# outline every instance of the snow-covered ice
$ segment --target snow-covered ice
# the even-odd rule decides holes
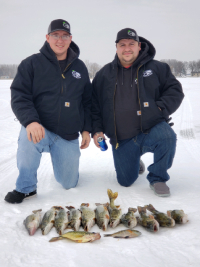
[[[181,106],[172,116],[175,124],[173,128],[177,134],[177,148],[173,166],[169,171],[171,178],[168,184],[171,190],[171,196],[166,198],[156,197],[146,181],[147,169],[130,188],[122,187],[117,183],[110,144],[107,152],[102,152],[94,146],[92,140],[89,149],[81,151],[80,168],[80,179],[77,187],[66,191],[55,181],[50,157],[48,153],[43,154],[38,174],[38,193],[37,197],[27,200],[20,204],[11,205],[5,202],[4,198],[8,191],[12,191],[15,187],[15,183],[18,173],[16,162],[17,141],[20,128],[20,124],[15,118],[10,106],[10,80],[0,80],[0,87],[0,207],[0,267],[31,267],[46,266],[73,267],[108,266],[115,267],[128,266],[179,267],[200,266],[200,139],[200,117],[199,113],[200,83],[200,78],[179,78],[183,86],[185,97]],[[29,236],[23,224],[24,219],[34,210],[42,208],[43,214],[54,205],[66,206],[71,205],[77,208],[83,203],[90,203],[91,208],[95,208],[95,202],[104,203],[108,201],[107,191],[108,187],[119,194],[115,204],[120,205],[124,214],[129,208],[151,203],[158,210],[164,212],[175,209],[182,209],[188,214],[189,222],[184,225],[177,225],[173,228],[162,228],[156,233],[150,233],[138,225],[135,229],[142,232],[142,236],[131,239],[115,239],[111,237],[104,237],[104,232],[95,225],[92,230],[101,234],[102,238],[92,243],[79,244],[68,240],[63,240],[53,243],[47,242],[53,237],[57,236],[54,227],[48,235],[42,236],[40,229],[33,236]],[[153,157],[149,152],[142,157],[146,166],[152,163]],[[108,229],[106,233],[112,233],[126,228],[122,224],[115,229]]]

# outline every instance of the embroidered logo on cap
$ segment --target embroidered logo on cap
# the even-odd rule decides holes
[[[144,104],[144,107],[149,107],[149,103],[147,102],[142,103]]]
[[[70,25],[65,22],[63,22],[63,27],[67,28],[67,29],[71,28],[68,26]]]
[[[65,102],[65,107],[70,107],[70,102]]]
[[[81,77],[81,74],[73,70],[72,71],[72,76],[78,79],[82,78]]]
[[[133,36],[137,35],[133,32],[129,30],[128,31],[128,35]]]
[[[147,77],[153,74],[152,70],[147,70],[143,72],[143,77]]]
[[[138,116],[141,115],[141,111],[137,111],[137,114]]]

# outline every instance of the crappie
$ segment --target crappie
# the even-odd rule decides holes
[[[141,235],[141,232],[140,232],[136,230],[132,230],[128,229],[130,230],[124,230],[111,234],[105,234],[104,236],[106,237],[111,236],[115,238],[132,238],[137,237]]]
[[[74,231],[78,231],[81,224],[81,212],[80,210],[76,210],[74,207],[70,206],[66,206],[66,208],[70,210],[69,217],[69,221],[68,228],[72,228]]]
[[[88,232],[92,227],[93,225],[94,227],[95,221],[95,211],[87,207],[90,205],[87,203],[82,203],[81,206],[80,211],[81,209],[82,215],[82,225],[84,229],[84,231]]]
[[[55,237],[48,241],[51,242],[52,242],[64,239],[69,239],[75,242],[80,243],[92,242],[101,238],[100,234],[98,233],[91,232],[77,231],[70,231],[58,237]]]
[[[166,214],[158,211],[150,204],[148,205],[145,206],[145,207],[154,214],[155,219],[158,221],[161,227],[172,227],[176,224],[175,223],[174,219],[170,217]]]
[[[43,235],[45,235],[49,233],[49,232],[52,228],[54,224],[55,220],[56,212],[57,211],[63,208],[61,207],[55,206],[54,205],[51,209],[44,214],[41,224],[41,228],[40,226]]]
[[[138,206],[137,208],[140,215],[140,219],[138,216],[137,219],[138,223],[144,227],[147,231],[153,232],[157,232],[159,229],[159,223],[155,220],[153,215],[151,215],[147,216],[146,213],[146,207],[142,207]]]
[[[54,223],[56,230],[59,235],[61,235],[65,232],[64,231],[67,227],[69,221],[68,218],[68,214],[63,208],[59,210],[56,215],[55,219],[55,223]]]
[[[107,228],[110,218],[109,213],[107,208],[108,204],[100,204],[96,203],[97,208],[96,208],[95,212],[96,216],[96,222],[100,229],[104,229],[102,230],[105,231],[107,230]]]
[[[189,215],[185,214],[183,210],[176,210],[170,211],[172,210],[168,211],[167,210],[167,214],[170,218],[171,216],[175,221],[175,222],[179,224],[183,224],[187,222],[188,222],[188,216]]]
[[[118,194],[117,192],[113,193],[112,190],[108,189],[107,191],[109,199],[110,199],[110,205],[108,207],[109,212],[110,216],[110,226],[111,228],[115,228],[120,222],[121,216],[122,216],[122,212],[121,209],[118,209],[119,206],[115,206],[114,201],[117,198]]]
[[[36,231],[39,227],[41,222],[41,213],[42,209],[38,209],[40,210],[35,210],[34,209],[33,214],[29,215],[24,221],[24,224],[30,236],[34,235]]]
[[[122,224],[128,228],[130,228],[130,229],[136,226],[137,224],[137,220],[134,214],[137,210],[138,209],[133,208],[129,208],[128,211],[128,213],[122,215],[121,220]]]

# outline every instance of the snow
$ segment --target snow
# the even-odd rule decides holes
[[[169,171],[171,178],[168,184],[171,190],[171,196],[166,198],[157,197],[150,188],[146,179],[147,171],[129,188],[122,187],[117,182],[112,156],[111,145],[105,153],[95,147],[92,140],[89,149],[81,151],[80,170],[80,179],[77,187],[66,191],[55,181],[49,153],[43,154],[38,173],[38,193],[37,197],[27,200],[20,204],[10,204],[5,202],[4,198],[8,191],[12,191],[15,187],[15,183],[18,173],[16,162],[17,141],[20,128],[20,124],[15,118],[10,106],[10,80],[0,80],[0,150],[0,215],[0,267],[28,267],[49,266],[69,267],[112,266],[116,267],[127,266],[152,266],[157,267],[164,266],[186,267],[191,266],[200,267],[200,214],[199,210],[200,198],[200,160],[200,127],[199,112],[200,78],[180,78],[185,93],[185,97],[181,106],[172,116],[175,124],[173,128],[177,134],[177,148],[173,166]],[[68,240],[63,240],[52,243],[47,242],[53,237],[58,236],[54,228],[47,235],[43,237],[39,228],[34,236],[29,236],[23,224],[24,219],[31,214],[33,210],[42,209],[44,213],[55,205],[63,206],[72,205],[78,208],[81,203],[90,203],[90,208],[95,208],[95,202],[104,203],[108,201],[107,191],[108,187],[119,194],[115,204],[121,206],[123,213],[127,212],[128,208],[146,205],[151,203],[158,210],[164,212],[175,209],[183,209],[188,216],[189,222],[184,225],[177,225],[173,228],[162,228],[156,233],[150,233],[140,226],[136,226],[135,230],[139,230],[143,234],[139,237],[130,239],[115,239],[111,237],[104,237],[104,232],[95,225],[92,231],[101,233],[101,239],[91,243],[78,244]],[[153,157],[149,152],[142,157],[146,167],[152,163]],[[115,229],[108,229],[106,233],[112,233],[126,228],[122,224]]]

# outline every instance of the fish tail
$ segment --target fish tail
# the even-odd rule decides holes
[[[131,211],[135,213],[137,210],[136,208],[131,208],[131,207],[127,210],[130,212]]]
[[[85,206],[88,207],[89,205],[89,203],[82,203],[81,206]]]
[[[52,208],[56,209],[54,210],[60,210],[64,208],[60,206],[53,206]]]
[[[154,205],[150,204],[149,205],[145,205],[145,206],[147,209],[148,210],[152,212],[157,210],[152,206]]]
[[[107,189],[107,193],[110,200],[112,199],[115,200],[118,196],[118,192],[113,193],[111,189]]]
[[[53,242],[64,239],[60,236],[59,237],[55,237],[49,240],[49,242]]]
[[[137,207],[139,214],[143,213],[146,213],[146,207],[144,207],[139,206]]]
[[[68,210],[75,209],[75,207],[71,206],[66,206],[66,207]]]
[[[41,209],[32,211],[35,215],[37,212],[41,212],[43,210]]]

